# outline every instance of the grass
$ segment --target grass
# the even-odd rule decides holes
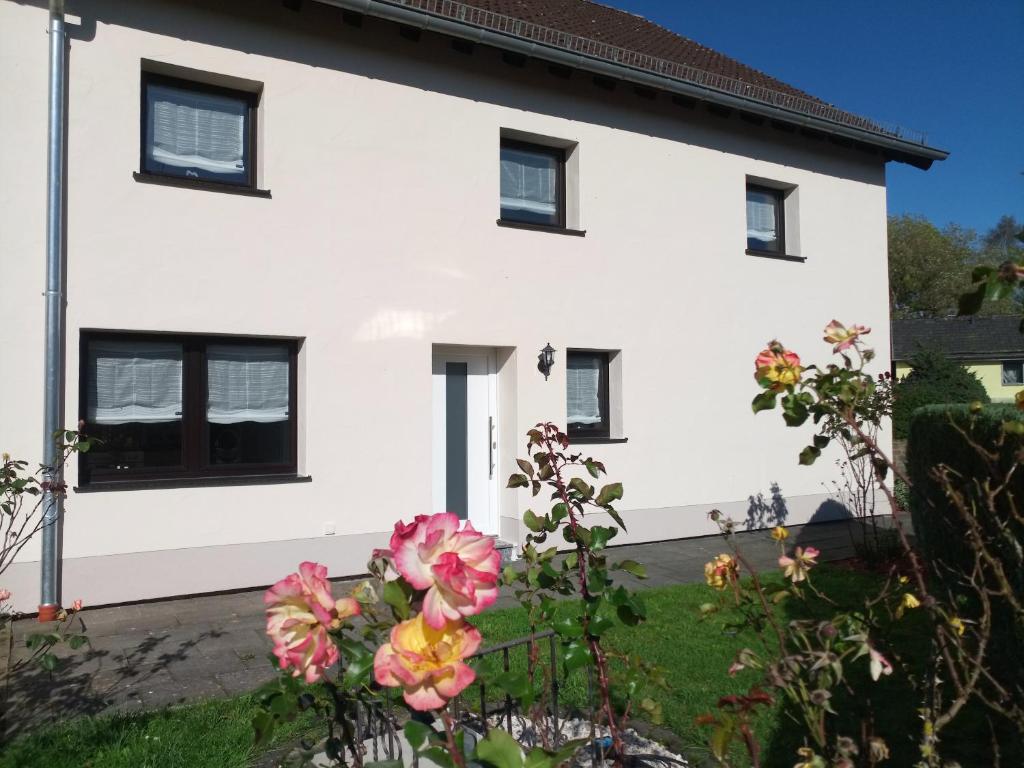
[[[250,695],[167,708],[153,712],[82,718],[41,728],[17,739],[0,751],[0,768],[189,768],[246,768],[259,756],[253,745],[251,720],[259,708]],[[309,718],[301,718],[277,731],[269,750],[290,744],[306,734],[313,725]]]
[[[158,712],[80,719],[45,727],[15,740],[0,752],[0,767],[93,768],[243,768],[261,757],[253,748],[250,721],[257,708],[251,697],[245,696],[166,709]],[[758,648],[754,635],[729,628],[725,615],[699,621],[699,605],[714,598],[703,583],[644,590],[643,595],[649,620],[634,629],[616,628],[605,637],[612,649],[639,655],[665,669],[670,691],[655,694],[664,709],[664,725],[684,745],[687,756],[698,763],[708,754],[700,745],[706,743],[707,731],[694,725],[694,717],[713,710],[719,696],[743,692],[760,678],[756,671],[742,671],[733,679],[725,673],[739,648]],[[875,724],[894,750],[891,765],[910,765],[915,759],[914,739],[921,725],[916,716],[917,700],[907,681],[895,674],[876,683],[866,682],[867,661],[863,658],[849,666],[848,674],[864,684],[857,688],[874,696],[878,718]],[[794,732],[783,706],[761,713],[755,728],[763,745],[765,768],[789,768],[796,762]],[[983,721],[969,715],[947,733],[944,747],[966,767],[977,765],[990,740]],[[856,604],[877,582],[877,577],[823,566],[816,571],[816,583],[841,603]],[[519,609],[491,612],[475,618],[488,646],[528,634],[525,614]],[[914,616],[898,624],[894,652],[906,662],[924,657],[919,633],[914,633]],[[561,695],[561,709],[587,707],[585,678],[578,676],[565,682]],[[276,733],[271,749],[293,743],[315,726],[307,717]],[[846,700],[840,693],[835,701],[837,710],[857,716],[864,701]],[[816,618],[795,603],[782,609],[785,618]],[[524,666],[522,651],[512,656],[512,666]],[[851,721],[846,731],[856,734],[856,724]],[[472,691],[466,691],[468,701],[478,700]],[[490,667],[501,663],[499,654]]]

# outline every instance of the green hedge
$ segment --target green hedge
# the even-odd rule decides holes
[[[914,412],[920,407],[938,404],[982,402],[987,404],[990,399],[981,381],[963,365],[934,350],[923,349],[917,351],[909,361],[912,371],[897,383],[894,390],[893,417],[894,436],[901,439],[909,437],[909,426]]]
[[[964,404],[922,407],[912,415],[907,451],[907,469],[912,486],[910,506],[917,545],[936,583],[962,600],[966,617],[970,616],[974,609],[963,588],[939,563],[949,563],[969,572],[973,558],[966,539],[964,522],[929,472],[938,464],[945,464],[958,473],[957,487],[971,498],[980,498],[975,482],[989,476],[983,461],[954,428],[953,423],[968,431],[979,444],[990,448],[1002,432],[1002,421],[1024,419],[1024,415],[1011,405],[987,405],[974,415]],[[997,519],[989,519],[976,504],[981,524],[1002,545],[996,550],[1019,598],[1024,596],[1024,566],[1020,546],[1024,539],[1024,525],[1013,520],[1009,512],[1007,493],[1000,496]],[[989,657],[1016,685],[1024,687],[1024,668],[1019,661],[1024,655],[1024,628],[1016,623],[1007,606],[994,603],[994,635]],[[1017,459],[1016,454],[1024,448],[1024,436],[1008,434],[999,455],[1000,470],[1008,471]],[[1024,507],[1024,471],[1017,470],[1008,491],[1017,501],[1018,507]],[[1004,532],[1000,538],[994,533],[1000,526]]]

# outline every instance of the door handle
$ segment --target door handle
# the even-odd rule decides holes
[[[488,436],[487,434],[488,450],[489,480],[494,478],[494,450],[495,446],[493,438],[494,434],[494,429],[493,416],[488,416]]]

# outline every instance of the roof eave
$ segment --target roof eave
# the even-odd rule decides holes
[[[794,125],[881,149],[885,159],[905,163],[927,170],[934,161],[948,158],[947,151],[794,111],[673,78],[666,77],[596,58],[439,16],[431,13],[378,0],[316,0],[324,4],[418,28],[425,29],[558,64],[646,86]]]

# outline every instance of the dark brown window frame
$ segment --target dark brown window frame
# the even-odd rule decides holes
[[[297,476],[298,434],[298,393],[297,380],[299,340],[290,338],[169,333],[98,331],[81,331],[79,353],[79,412],[87,436],[90,428],[86,418],[88,407],[88,343],[98,340],[135,341],[158,341],[180,343],[183,349],[182,386],[182,462],[181,466],[132,470],[89,470],[84,454],[79,456],[79,483],[83,486],[96,487],[122,485],[126,482],[239,478],[246,477],[262,478],[267,476],[292,477]],[[220,343],[274,346],[287,345],[289,350],[289,396],[288,461],[284,463],[264,464],[210,464],[208,454],[209,434],[206,420],[207,372],[205,349],[211,343]]]
[[[1020,383],[1006,383],[1006,371],[1011,366],[1022,372],[1024,376],[1024,361],[1020,360],[1001,360],[1000,369],[1000,385],[1003,386],[1012,386],[1010,387],[1020,386]]]
[[[140,101],[140,124],[139,171],[134,177],[140,181],[164,182],[171,186],[185,186],[216,191],[226,191],[245,190],[267,196],[267,192],[257,189],[257,112],[260,93],[214,85],[178,77],[150,72],[143,70],[141,78]],[[225,96],[246,102],[248,106],[246,118],[247,127],[246,140],[247,175],[245,182],[225,181],[216,181],[205,179],[195,179],[180,175],[147,171],[146,158],[148,114],[147,88],[150,84],[162,85],[188,90]]]
[[[745,193],[753,191],[772,195],[776,200],[775,217],[776,221],[777,247],[773,249],[759,248],[749,248],[749,240],[746,252],[756,255],[769,255],[777,257],[786,257],[785,220],[785,214],[784,209],[787,190],[748,182],[745,189]]]
[[[574,355],[578,355],[591,357],[596,356],[601,358],[601,365],[598,381],[598,397],[602,418],[600,424],[590,427],[581,427],[567,423],[567,435],[571,438],[609,439],[611,435],[609,404],[610,406],[609,385],[610,378],[609,374],[611,354],[609,351],[580,349],[566,349],[566,367],[568,371],[569,359]]]
[[[546,154],[554,158],[557,162],[556,195],[557,221],[551,224],[535,222],[529,222],[505,217],[501,210],[499,198],[499,225],[511,226],[541,230],[558,231],[566,231],[566,151],[562,148],[507,138],[500,138],[500,148],[521,149]]]

